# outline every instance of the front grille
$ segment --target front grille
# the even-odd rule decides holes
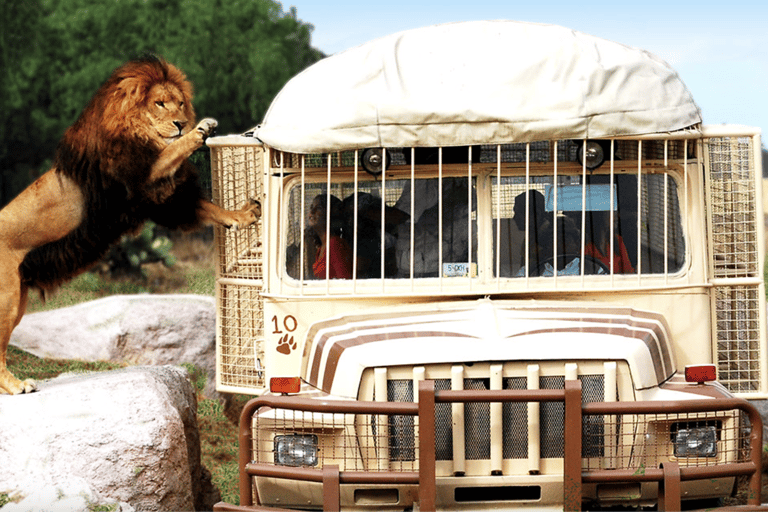
[[[523,403],[508,403],[503,404],[502,408],[503,422],[503,457],[509,459],[523,459],[528,457],[528,436],[527,405]],[[527,379],[524,377],[509,377],[504,379],[504,389],[523,390],[527,388]]]
[[[397,415],[390,418],[389,427],[389,442],[390,460],[399,461],[412,461],[416,458],[415,435],[415,424],[413,416],[407,416]],[[401,381],[391,380],[387,382],[387,401],[403,401],[412,402],[414,398],[413,386]]]
[[[464,404],[464,459],[468,461],[491,459],[491,416],[489,403],[471,403]],[[528,403],[509,403],[502,404],[502,458],[507,459],[529,459]],[[539,409],[540,459],[562,458],[564,446],[564,404],[560,402],[547,402],[536,405]],[[414,418],[410,416],[391,416],[389,423],[389,453],[391,461],[412,461],[416,459]],[[435,445],[437,461],[454,461],[454,452],[452,403],[437,403],[435,407]],[[583,419],[582,431],[584,442],[582,448],[582,457],[602,457],[604,453],[604,418],[600,416],[588,416]],[[582,403],[603,401],[605,397],[605,376],[601,374],[578,375],[582,385]],[[414,401],[414,379],[387,379],[387,401]],[[565,375],[545,375],[538,377],[538,389],[563,389],[565,382]],[[462,385],[464,390],[484,390],[491,389],[489,378],[465,378]],[[503,389],[525,389],[529,388],[527,376],[502,378]],[[452,381],[448,378],[435,378],[435,390],[450,390]]]

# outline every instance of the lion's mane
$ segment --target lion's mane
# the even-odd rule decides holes
[[[184,104],[189,121],[193,125],[192,86],[178,68],[156,57],[145,57],[127,63],[115,70],[99,89],[74,124],[66,130],[57,148],[54,165],[57,172],[75,182],[81,188],[85,208],[82,223],[74,230],[60,239],[37,248],[28,253],[20,267],[23,283],[44,290],[54,288],[85,270],[101,259],[110,247],[125,234],[137,230],[148,218],[165,227],[189,229],[199,225],[195,206],[203,194],[198,182],[197,170],[186,160],[172,178],[166,178],[148,185],[150,171],[162,148],[155,133],[144,115],[149,90],[156,84],[171,83],[181,91],[185,98]]]

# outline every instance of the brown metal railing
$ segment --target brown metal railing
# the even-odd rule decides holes
[[[582,404],[582,415],[653,414],[669,414],[715,412],[734,410],[740,410],[747,415],[751,428],[749,440],[749,461],[707,466],[697,466],[681,467],[675,462],[662,462],[659,468],[646,468],[642,473],[630,470],[590,470],[581,473],[581,480],[585,483],[620,482],[659,482],[659,510],[680,510],[680,481],[739,476],[749,476],[749,490],[747,500],[748,506],[760,505],[761,481],[762,420],[756,408],[746,400],[734,398],[722,398],[714,400],[676,401],[668,402],[597,402]]]
[[[644,472],[618,469],[582,470],[582,436],[564,436],[564,482],[563,509],[569,511],[581,509],[583,483],[624,482],[659,482],[659,510],[680,510],[680,481],[738,476],[749,476],[748,510],[760,509],[761,473],[762,420],[754,406],[744,400],[733,398],[726,399],[668,402],[598,402],[582,404],[580,380],[567,380],[563,389],[519,390],[434,390],[434,381],[427,380],[419,382],[419,403],[344,401],[302,398],[297,396],[270,396],[255,398],[246,404],[241,414],[239,428],[240,506],[220,502],[214,506],[214,511],[279,511],[284,509],[254,505],[253,475],[323,483],[323,510],[340,510],[340,484],[399,484],[418,485],[419,510],[435,510],[436,499],[435,450],[435,403],[482,402],[564,402],[564,432],[581,432],[583,415],[672,414],[742,410],[747,416],[751,426],[749,453],[750,461],[708,466],[680,467],[676,462],[664,462],[657,468],[646,468]],[[320,468],[289,467],[253,462],[251,456],[253,441],[252,417],[262,407],[320,413],[418,416],[418,471],[340,471],[338,465],[325,465]]]

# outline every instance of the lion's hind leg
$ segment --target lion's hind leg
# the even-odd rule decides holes
[[[16,378],[7,368],[7,350],[10,340],[11,333],[20,321],[26,308],[28,293],[28,288],[21,284],[17,268],[2,268],[6,266],[0,261],[0,276],[4,276],[0,285],[0,393],[15,395],[15,394],[28,393],[36,390],[37,386],[33,379],[29,379],[22,381]]]
[[[37,383],[32,379],[19,380],[4,367],[0,368],[0,394],[6,394],[15,395],[37,391]]]

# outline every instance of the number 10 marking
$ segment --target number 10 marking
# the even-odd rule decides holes
[[[295,317],[291,315],[287,315],[283,320],[282,324],[284,329],[288,332],[292,332],[296,330],[297,326],[297,321]],[[274,329],[273,334],[283,334],[283,332],[280,328],[280,324],[277,314],[272,319],[274,325]]]

